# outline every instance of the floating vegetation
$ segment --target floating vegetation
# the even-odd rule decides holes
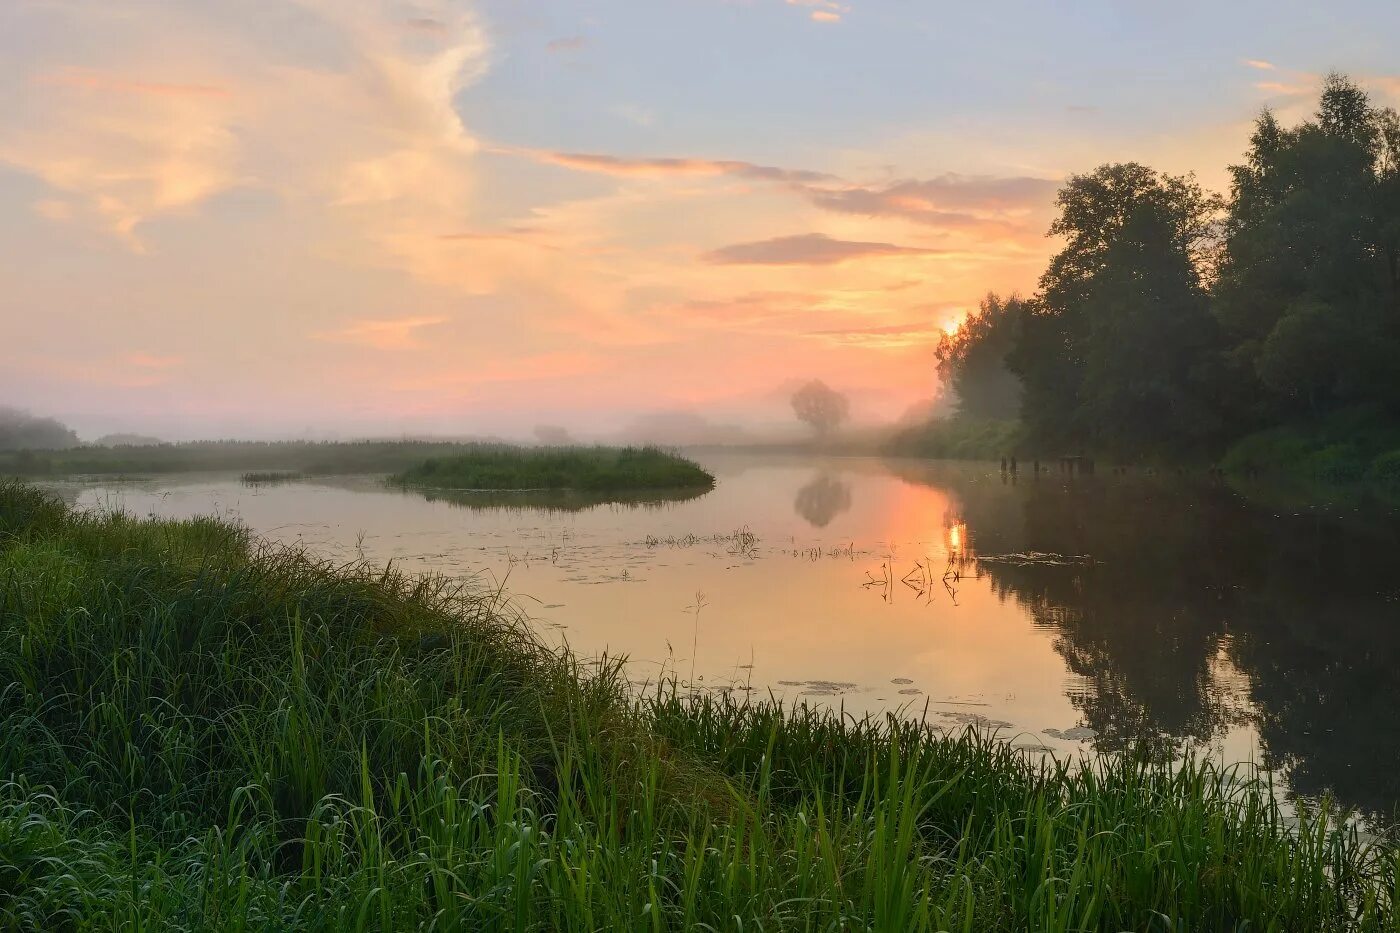
[[[1002,563],[1022,566],[1037,565],[1057,566],[1090,565],[1097,563],[1096,559],[1088,555],[1066,555],[1042,552],[1029,551],[1027,552],[1000,554],[977,554],[974,560],[984,563]]]
[[[273,485],[289,483],[303,479],[305,475],[300,472],[284,471],[266,471],[262,472],[246,472],[241,475],[240,482],[245,485],[252,486]]]
[[[727,555],[751,558],[758,556],[759,542],[758,536],[745,526],[735,530],[728,534],[715,534],[704,537],[691,533],[680,536],[668,536],[664,538],[648,534],[641,544],[649,549],[665,548],[678,549],[688,549],[701,545],[714,545],[723,549]]]

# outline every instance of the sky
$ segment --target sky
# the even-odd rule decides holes
[[[1400,4],[1390,0],[1180,0],[1004,0],[1000,3],[868,0],[3,0],[0,4],[0,402],[61,418],[85,437],[126,430],[173,438],[427,433],[524,435],[541,422],[601,434],[650,413],[685,410],[725,424],[779,423],[794,386],[816,376],[848,394],[860,420],[892,419],[937,392],[932,353],[936,340],[988,291],[1031,293],[1055,242],[1045,236],[1058,184],[1103,162],[1135,160],[1224,189],[1261,107],[1302,119],[1328,70],[1347,71],[1384,104],[1400,104]]]

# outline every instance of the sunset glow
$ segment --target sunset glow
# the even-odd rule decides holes
[[[83,433],[141,429],[170,437],[419,431],[517,433],[540,421],[605,432],[651,411],[689,409],[729,423],[781,423],[792,385],[817,375],[849,394],[856,421],[892,418],[936,392],[931,349],[989,289],[1030,294],[1054,244],[1044,236],[1060,181],[1109,158],[1140,158],[1168,170],[1201,169],[1212,186],[1244,148],[1250,115],[1261,106],[1302,107],[1331,63],[1346,62],[1383,100],[1400,89],[1382,48],[1339,37],[1321,59],[1290,38],[1310,35],[1308,5],[1293,2],[1286,32],[1216,28],[1209,46],[1182,60],[1162,30],[1195,34],[1235,15],[1198,3],[1165,23],[1150,11],[944,8],[786,0],[518,4],[510,0],[258,0],[231,5],[153,0],[112,5],[20,0],[0,8],[0,257],[0,394],[8,403],[56,414]],[[975,63],[958,36],[995,33],[1002,38]],[[1094,42],[1091,68],[1073,44]]]

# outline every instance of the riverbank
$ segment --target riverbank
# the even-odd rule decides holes
[[[0,926],[187,929],[606,929],[724,927],[813,928],[1025,930],[1224,929],[1382,929],[1388,922],[1396,853],[1306,818],[1291,830],[1265,786],[1231,782],[1205,762],[1179,769],[1129,758],[1042,767],[1008,745],[967,734],[947,737],[905,720],[848,720],[825,712],[707,697],[691,700],[675,687],[636,697],[614,663],[592,664],[542,647],[523,620],[493,594],[371,566],[333,567],[297,551],[262,546],[239,527],[210,519],[176,522],[76,515],[27,486],[0,487],[0,774]]]
[[[376,440],[337,442],[220,440],[145,445],[85,446],[61,450],[0,451],[0,476],[38,477],[72,475],[128,475],[215,471],[251,473],[299,473],[310,475],[388,473],[404,470],[433,457],[447,457],[506,446],[495,442]]]
[[[1106,465],[1132,462],[1160,469],[1215,469],[1238,479],[1270,478],[1296,485],[1306,483],[1334,487],[1367,485],[1378,490],[1400,492],[1400,426],[1374,409],[1359,408],[1336,413],[1324,418],[1285,425],[1249,434],[1229,446],[1221,455],[1163,451],[1148,457],[1126,457],[1092,449],[1083,451]],[[1037,459],[1048,465],[1061,455],[1036,450],[1019,421],[953,417],[933,421],[897,434],[885,450],[894,456],[993,461],[1016,455],[1023,466]]]
[[[645,490],[711,489],[716,479],[693,461],[654,447],[550,447],[536,448],[495,446],[483,447],[446,457],[433,457],[390,478],[394,484],[438,490],[566,490],[591,493],[634,492]]]

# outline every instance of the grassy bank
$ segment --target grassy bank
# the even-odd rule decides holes
[[[0,476],[36,477],[80,474],[121,475],[207,471],[235,471],[252,473],[297,472],[312,475],[397,472],[418,464],[431,457],[446,457],[503,446],[485,442],[387,441],[311,442],[204,441],[143,446],[89,446],[53,451],[0,451]]]
[[[654,447],[534,447],[483,447],[448,457],[434,457],[391,478],[402,485],[441,489],[476,490],[570,490],[588,492],[694,489],[709,489],[715,478],[692,461]]]
[[[1020,422],[973,418],[952,417],[944,419],[937,419],[899,433],[889,443],[887,451],[890,455],[938,459],[993,460],[1013,455],[1022,456],[1022,434]]]
[[[1334,414],[1325,418],[1283,426],[1249,435],[1232,446],[1222,460],[1223,469],[1232,474],[1273,474],[1326,483],[1372,483],[1400,490],[1400,424],[1377,411],[1361,408]]]
[[[210,519],[176,522],[74,514],[28,486],[0,485],[0,928],[178,930],[705,930],[1391,930],[1397,855],[1311,816],[1290,830],[1264,786],[1233,782],[1204,762],[1177,769],[1128,758],[1040,767],[1006,745],[968,734],[947,737],[898,719],[856,721],[817,711],[685,696],[670,688],[636,699],[613,663],[590,664],[544,648],[495,596],[370,566],[337,567],[253,541],[242,528]]]

